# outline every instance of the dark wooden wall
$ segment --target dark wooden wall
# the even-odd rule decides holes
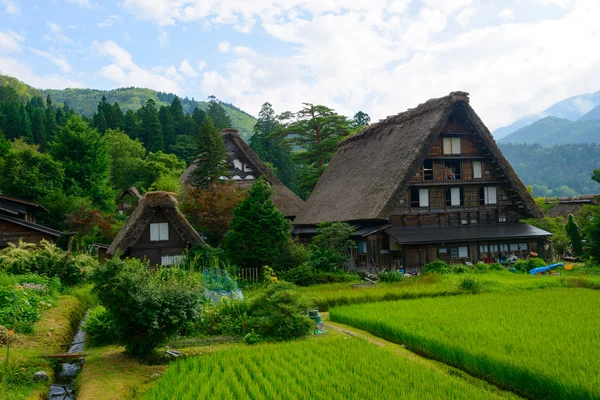
[[[142,260],[148,260],[151,266],[156,266],[161,264],[161,257],[164,255],[175,255],[182,254],[186,251],[187,244],[172,225],[169,223],[169,240],[165,241],[150,241],[150,223],[160,223],[169,222],[162,212],[158,208],[136,243],[131,247],[129,255]]]
[[[21,240],[30,243],[39,243],[44,239],[51,242],[55,241],[56,237],[12,222],[0,220],[0,248],[6,247],[6,243],[17,243]]]

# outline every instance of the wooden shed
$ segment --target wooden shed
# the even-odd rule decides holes
[[[30,243],[39,243],[43,240],[54,242],[64,234],[56,230],[36,223],[36,215],[39,210],[48,211],[43,207],[36,203],[2,195],[0,195],[0,248],[7,247],[8,243],[17,243],[21,240]]]
[[[164,192],[147,192],[140,200],[137,206],[111,244],[106,252],[109,257],[117,255],[141,259],[148,262],[152,266],[168,266],[175,265],[181,262],[185,256],[186,249],[196,245],[204,244],[203,240],[179,210],[177,201],[172,193]]]

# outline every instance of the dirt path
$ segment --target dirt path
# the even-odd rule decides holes
[[[340,333],[365,339],[369,342],[394,353],[402,357],[408,358],[412,361],[429,368],[434,368],[454,377],[464,380],[471,384],[507,399],[520,399],[523,398],[514,393],[500,388],[484,380],[475,377],[463,371],[440,362],[422,357],[414,353],[407,349],[402,345],[394,343],[373,335],[365,331],[346,325],[330,321],[328,312],[320,313],[323,317],[324,323],[327,330],[333,330]]]

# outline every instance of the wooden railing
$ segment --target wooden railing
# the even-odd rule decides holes
[[[255,267],[253,268],[240,268],[238,271],[238,278],[241,279],[252,282],[256,282],[261,280],[262,279],[263,271],[261,267]]]

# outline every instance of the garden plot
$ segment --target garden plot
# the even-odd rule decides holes
[[[561,288],[497,294],[468,295],[445,298],[432,298],[339,307],[330,309],[330,320],[354,326],[391,341],[404,344],[410,349],[505,386],[531,398],[582,399],[600,398],[600,329],[600,291]]]

